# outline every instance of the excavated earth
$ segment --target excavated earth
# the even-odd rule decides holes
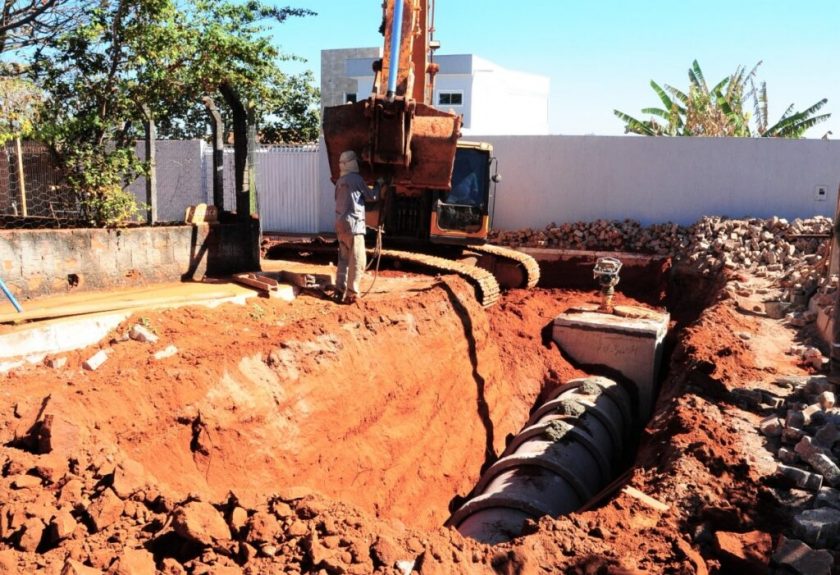
[[[122,574],[403,573],[589,573],[766,573],[770,555],[789,525],[776,488],[766,481],[776,467],[757,430],[760,415],[738,405],[735,388],[771,386],[776,377],[810,372],[785,350],[804,335],[780,321],[749,313],[724,288],[726,278],[677,277],[666,294],[616,295],[616,303],[668,309],[673,315],[661,393],[654,416],[642,432],[632,467],[582,513],[528,523],[525,536],[491,548],[441,526],[541,398],[568,379],[585,375],[564,358],[549,338],[552,319],[571,306],[599,302],[596,292],[549,289],[509,292],[490,310],[478,307],[468,284],[456,277],[428,278],[390,271],[395,286],[406,276],[407,289],[376,292],[352,307],[301,294],[294,302],[261,298],[211,309],[199,306],[137,313],[98,345],[63,355],[67,363],[26,366],[2,376],[0,399],[0,573]],[[124,332],[141,322],[160,337],[156,344],[128,340]],[[109,351],[107,362],[93,372],[81,364],[100,349]],[[173,344],[176,354],[157,360],[154,354]]]

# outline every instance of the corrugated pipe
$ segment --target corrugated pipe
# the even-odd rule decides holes
[[[611,481],[626,462],[628,441],[636,431],[631,399],[627,392],[613,381],[602,377],[589,377],[570,381],[557,389],[545,403],[536,410],[524,428],[512,440],[500,458],[482,475],[469,500],[454,513],[446,523],[464,535],[488,544],[503,542],[521,534],[524,521],[546,515],[557,516],[570,513],[581,507]]]

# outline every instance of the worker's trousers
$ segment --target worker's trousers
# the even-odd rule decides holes
[[[360,284],[366,265],[366,256],[364,235],[338,233],[339,249],[336,283],[338,291],[348,295],[358,295],[360,288]]]

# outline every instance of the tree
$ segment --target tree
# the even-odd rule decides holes
[[[43,96],[40,90],[33,84],[25,79],[17,78],[0,78],[0,145],[11,139],[29,136],[33,129],[33,123]]]
[[[37,50],[30,72],[49,96],[42,112],[39,134],[50,144],[64,168],[68,182],[79,197],[84,217],[96,225],[114,225],[133,217],[137,210],[133,197],[123,188],[145,169],[134,153],[134,124],[140,115],[146,90],[143,63],[154,58],[155,36],[159,31],[155,23],[162,22],[173,12],[170,0],[103,0],[85,21],[66,33],[46,41]]]
[[[113,198],[118,198],[115,214],[127,214],[119,191],[146,167],[134,157],[134,143],[140,124],[159,119],[164,127],[188,128],[203,95],[226,93],[267,111],[275,108],[281,100],[276,96],[290,91],[278,66],[281,56],[265,34],[260,22],[269,18],[283,22],[287,17],[307,15],[309,11],[271,7],[255,1],[242,3],[201,0],[101,0],[85,21],[66,33],[43,42],[36,50],[30,72],[33,79],[45,90],[49,100],[43,111],[40,135],[51,144],[67,170],[69,182],[79,194],[91,220],[99,224],[113,220],[107,212]],[[206,132],[206,119],[201,123],[202,135]]]
[[[17,51],[39,44],[45,39],[68,28],[83,17],[93,3],[86,0],[3,0],[2,19],[0,19],[0,54]]]
[[[317,141],[320,129],[320,91],[315,87],[312,73],[308,71],[302,75],[284,77],[284,82],[279,83],[261,123],[260,138],[263,143],[284,144],[299,144]]]
[[[762,83],[756,88],[756,74],[761,61],[749,71],[739,66],[734,73],[710,88],[696,59],[689,70],[689,87],[686,93],[667,84],[663,87],[651,80],[651,85],[662,103],[663,108],[645,108],[641,112],[652,117],[647,120],[640,120],[615,109],[614,114],[625,123],[625,132],[654,136],[691,136],[776,137],[799,138],[811,127],[828,119],[831,114],[815,115],[828,100],[823,99],[805,110],[796,113],[792,104],[779,121],[768,127],[766,83]],[[755,113],[754,118],[747,110],[751,102]]]
[[[317,141],[319,125],[319,92],[314,86],[311,72],[289,76],[281,70],[281,62],[297,58],[280,52],[269,40],[267,22],[283,23],[290,18],[314,15],[309,9],[278,8],[253,0],[241,3],[193,0],[195,9],[191,12],[187,25],[195,34],[196,64],[192,71],[194,92],[171,107],[172,114],[161,122],[160,137],[205,137],[207,133],[206,111],[199,104],[201,95],[217,94],[222,86],[253,107],[259,125],[264,127],[261,140],[272,143],[295,143]],[[226,132],[233,132],[232,111],[222,109]]]

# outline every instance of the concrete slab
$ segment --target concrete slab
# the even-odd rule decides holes
[[[649,418],[654,403],[664,338],[667,333],[669,314],[640,309],[636,315],[625,308],[621,316],[588,310],[569,310],[555,318],[553,328],[553,339],[572,360],[581,364],[600,365],[617,371],[635,384],[638,397],[638,407],[640,416],[644,422]]]
[[[229,302],[245,305],[247,299],[257,295],[256,291],[233,284],[209,284],[181,283],[147,286],[136,289],[123,289],[28,301],[28,309],[48,317],[53,309],[57,315],[55,319],[46,319],[18,325],[0,325],[0,374],[24,365],[41,362],[49,354],[56,354],[82,348],[97,343],[132,314],[142,309],[161,309],[186,305],[203,305],[211,308]],[[79,300],[91,302],[97,307],[114,308],[106,311],[61,317],[60,310],[77,305]]]

